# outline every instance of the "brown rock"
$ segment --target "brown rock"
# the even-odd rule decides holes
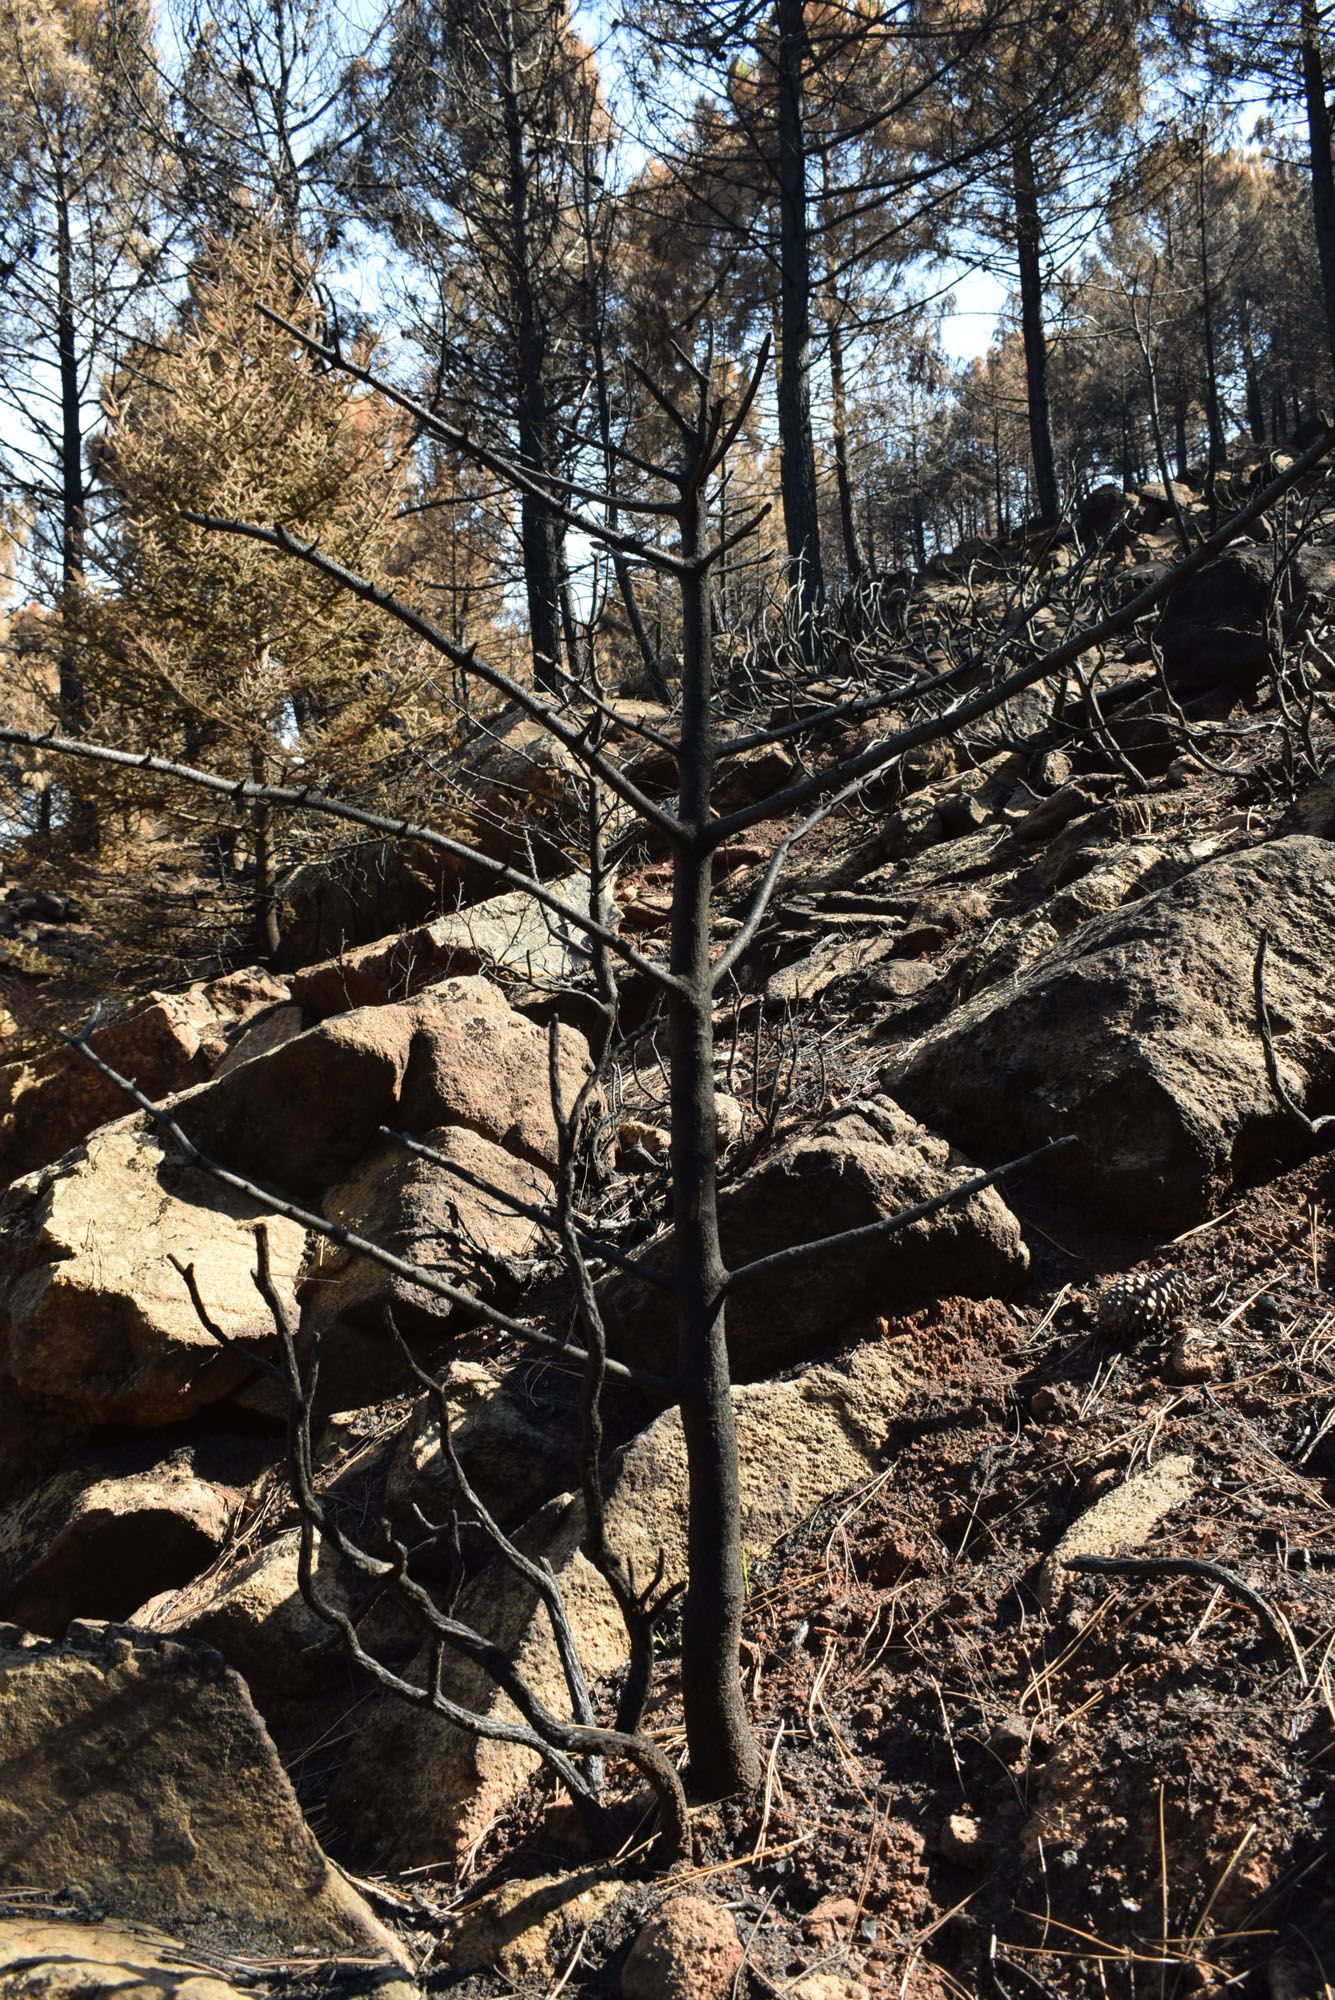
[[[402,1952],[341,1875],[331,1868],[301,1816],[294,1795],[240,1680],[207,1650],[152,1643],[118,1626],[74,1626],[63,1646],[34,1641],[9,1628],[0,1660],[0,1887],[50,1883],[123,1919],[162,1926],[178,1936],[264,1956],[324,1953],[403,1963]]]
[[[978,1822],[970,1813],[956,1812],[947,1816],[940,1830],[938,1846],[943,1858],[960,1866],[977,1869],[986,1865],[991,1853],[991,1845]]]
[[[200,1477],[187,1449],[158,1464],[132,1463],[148,1456],[141,1450],[84,1461],[40,1483],[25,1499],[0,1512],[0,1615],[43,1635],[57,1637],[73,1617],[124,1618],[154,1593],[184,1583],[208,1563],[222,1543],[241,1494],[239,1488]]]
[[[830,1894],[821,1898],[803,1917],[803,1927],[810,1935],[827,1943],[849,1934],[857,1917],[857,1903],[853,1896]]]
[[[1045,912],[1046,920],[1061,936],[1089,918],[1116,909],[1178,879],[1187,866],[1161,846],[1135,841],[1117,848],[1091,866],[1080,878],[1051,898]]]
[[[221,1349],[201,1326],[172,1257],[193,1265],[204,1305],[228,1339],[260,1348],[273,1341],[272,1320],[254,1284],[254,1224],[264,1212],[197,1170],[181,1166],[139,1114],[94,1133],[84,1147],[53,1167],[15,1183],[0,1208],[0,1365],[25,1392],[58,1400],[98,1421],[156,1426],[184,1419],[225,1394],[254,1367],[242,1355]],[[270,1216],[267,1220],[276,1282],[291,1303],[305,1235],[295,1224]]]
[[[1274,552],[1268,548],[1236,543],[1175,588],[1164,607],[1157,630],[1166,676],[1179,697],[1219,684],[1244,688],[1254,685],[1269,667],[1272,647],[1270,624],[1273,605],[1286,631],[1294,630],[1314,608],[1324,605],[1335,592],[1335,564],[1328,549],[1313,544],[1296,549],[1282,567],[1277,588]]]
[[[1184,483],[1175,481],[1166,485],[1163,481],[1152,481],[1135,488],[1135,497],[1146,514],[1146,525],[1153,527],[1169,520],[1172,516],[1174,502],[1185,511],[1196,506],[1197,496],[1194,489]]]
[[[821,1971],[809,1974],[784,1987],[786,2000],[873,2000],[872,1989],[862,1981],[843,1973]]]
[[[604,1913],[624,1891],[624,1883],[603,1871],[592,1869],[571,1874],[510,1881],[472,1906],[460,1926],[450,1956],[451,1969],[460,1972],[493,1969],[515,1984],[538,1979],[545,1984],[560,1973],[561,1961],[580,1932]]]
[[[1097,794],[1086,782],[1074,783],[1068,781],[1041,800],[1016,821],[1014,828],[1017,838],[1027,843],[1050,840],[1071,822],[1085,817],[1094,811],[1100,803]]]
[[[531,1517],[551,1496],[569,1490],[577,1474],[579,1421],[573,1384],[564,1374],[542,1372],[535,1381],[530,1369],[503,1370],[494,1363],[455,1360],[439,1373],[450,1394],[453,1443],[470,1485],[497,1520],[508,1526]],[[460,1504],[454,1478],[440,1444],[437,1411],[424,1396],[406,1425],[390,1467],[385,1498],[386,1510],[406,1536],[412,1523],[414,1504],[434,1520],[447,1518],[449,1509]]]
[[[515,1297],[531,1261],[548,1241],[538,1224],[515,1212],[503,1196],[539,1209],[552,1201],[552,1186],[547,1174],[464,1126],[444,1126],[420,1133],[423,1143],[499,1191],[489,1195],[389,1139],[372,1145],[353,1174],[324,1196],[325,1216],[487,1302]],[[329,1242],[318,1242],[309,1273],[302,1330],[311,1337],[325,1337],[335,1325],[369,1330],[385,1353],[378,1383],[371,1371],[360,1384],[362,1402],[374,1399],[388,1380],[398,1381],[403,1365],[384,1323],[388,1307],[404,1333],[435,1331],[476,1323],[477,1316]],[[327,1347],[321,1368],[333,1365]]]
[[[462,1126],[539,1164],[554,1164],[557,1143],[548,1090],[547,1039],[543,1029],[511,1009],[496,987],[480,977],[451,979],[402,1005],[362,1008],[332,1019],[192,1094],[176,1108],[181,1124],[196,1144],[236,1170],[267,1185],[304,1193],[336,1183],[378,1139],[381,1124],[420,1133],[439,1126]],[[587,1044],[573,1029],[561,1028],[558,1045],[563,1098],[569,1103],[588,1071]]]
[[[868,986],[876,997],[891,1000],[911,999],[923,993],[942,976],[940,968],[924,960],[903,960],[893,959],[874,968],[868,975]]]
[[[532,718],[515,709],[490,721],[459,775],[459,787],[471,802],[461,810],[462,834],[486,856],[546,877],[567,871],[569,854],[583,849],[584,774],[575,757]]]
[[[241,1675],[267,1727],[285,1756],[305,1737],[313,1701],[339,1690],[346,1707],[349,1672],[347,1658],[331,1628],[306,1604],[299,1585],[300,1530],[291,1528],[239,1563],[143,1602],[133,1615],[135,1628],[168,1639],[198,1641],[215,1650]],[[324,1597],[347,1610],[347,1599],[321,1549],[316,1572]]]
[[[0,2000],[103,2000],[103,1996],[119,1993],[127,2000],[142,2000],[149,1994],[168,2000],[241,2000],[254,1989],[233,1984],[209,1957],[193,1954],[164,1934],[139,1926],[79,1923],[40,1916],[0,1918]],[[397,1982],[397,1994],[406,1995],[405,1982]]]
[[[1335,763],[1332,763],[1300,790],[1282,817],[1279,828],[1281,834],[1297,833],[1314,836],[1328,840],[1335,838]]]
[[[641,1930],[623,1966],[621,1981],[623,2000],[721,2000],[729,1994],[742,1963],[742,1949],[732,1914],[697,1894],[673,1896]]]
[[[214,1072],[214,1076],[224,1076],[245,1063],[279,1048],[302,1033],[307,1025],[302,1008],[297,1005],[279,1005],[262,1011],[242,1026]]]
[[[440,1125],[464,1125],[516,1155],[552,1171],[557,1161],[556,1131],[550,1100],[547,1032],[510,1008],[495,987],[481,979],[452,980],[422,998],[419,1030],[413,1045],[399,1110],[407,1129],[418,1133]],[[569,1106],[585,1079],[589,1065],[587,1044],[577,1031],[561,1025],[557,1030],[558,1085],[563,1104]]]
[[[267,974],[251,971],[168,995],[152,995],[140,1009],[90,1035],[90,1045],[115,1069],[133,1079],[145,1094],[156,1100],[207,1079],[227,1050],[229,1038],[248,1017],[285,999],[287,988]],[[29,1063],[16,1063],[0,1068],[0,1185],[59,1158],[98,1127],[125,1114],[130,1103],[119,1089],[101,1076],[78,1051],[66,1047]]]
[[[1043,1564],[1037,1588],[1038,1599],[1049,1612],[1056,1610],[1075,1575],[1065,1568],[1067,1560],[1079,1556],[1111,1556],[1142,1547],[1165,1514],[1189,1498],[1193,1490],[1192,1461],[1188,1454],[1170,1454],[1108,1491],[1069,1526]]]
[[[1176,1234],[1210,1215],[1237,1179],[1263,1162],[1304,1157],[1313,1136],[1279,1105],[1269,1082],[1256,1015],[1253,976],[1258,934],[1270,932],[1267,986],[1280,1071],[1289,1092],[1312,1118],[1335,1107],[1329,967],[1335,940],[1335,874],[1328,842],[1293,836],[1207,861],[1168,886],[1085,923],[1016,978],[978,992],[882,1073],[882,1084],[902,1103],[987,1161],[1008,1157],[1066,1131],[1079,1141],[1041,1170],[1068,1192],[1082,1194],[1131,1227],[1161,1236]]]
[[[1127,840],[1145,836],[1153,829],[1152,811],[1146,801],[1139,798],[1115,800],[1067,822],[1034,864],[1034,878],[1043,889],[1059,889],[1077,880],[1098,863],[1115,856]],[[1055,804],[1056,798],[1044,803]]]
[[[346,1172],[375,1139],[380,1123],[393,1122],[418,1027],[418,1002],[411,1006],[361,1009],[324,1024],[247,1063],[181,1101],[174,1111],[185,1132],[201,1149],[250,1179],[301,1196],[330,1184]]]

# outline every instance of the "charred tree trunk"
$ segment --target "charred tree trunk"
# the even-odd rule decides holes
[[[1301,70],[1311,173],[1313,218],[1327,329],[1327,344],[1335,371],[1335,168],[1332,163],[1332,131],[1320,38],[1320,23],[1317,0],[1300,0]]]
[[[529,166],[522,107],[513,11],[507,3],[503,16],[502,91],[512,266],[511,281],[516,333],[516,406],[519,460],[528,471],[549,474],[552,443],[546,380],[545,341],[535,293],[530,219]],[[520,499],[521,548],[536,684],[549,692],[558,689],[561,647],[562,536],[550,510],[526,493]]]
[[[1187,411],[1187,399],[1185,385],[1179,375],[1174,402],[1174,430],[1177,477],[1180,482],[1186,482],[1188,475],[1188,454],[1186,425]]]
[[[1203,134],[1200,145],[1197,184],[1197,210],[1198,246],[1202,304],[1202,326],[1205,368],[1205,393],[1208,435],[1209,490],[1212,512],[1215,506],[1215,476],[1225,463],[1225,449],[1218,386],[1217,347],[1207,228],[1207,211],[1205,177],[1205,146]]]
[[[87,498],[83,467],[82,403],[74,293],[73,242],[69,202],[62,171],[57,174],[55,191],[57,268],[57,350],[61,424],[60,472],[60,554],[62,594],[58,669],[58,694],[61,729],[68,736],[82,735],[87,721],[85,689],[72,621],[75,599],[84,579]],[[68,828],[77,851],[94,853],[100,843],[96,808],[86,795],[71,785]],[[44,831],[50,832],[50,800],[43,800]]]
[[[1060,515],[1060,499],[1052,434],[1041,261],[1042,234],[1032,145],[1027,131],[1019,130],[1012,143],[1012,172],[1028,416],[1035,502],[1041,526],[1055,525]]]
[[[778,389],[781,488],[790,583],[799,593],[804,614],[816,609],[824,594],[811,407],[811,258],[808,209],[803,70],[806,36],[803,0],[776,0],[778,71],[778,159],[780,230],[780,345]]]
[[[710,958],[711,851],[708,842],[714,754],[711,717],[713,640],[708,574],[701,566],[683,578],[682,721],[679,760],[679,816],[684,832],[675,857],[671,931],[671,970],[680,983],[672,998],[671,1141],[678,1335],[678,1382],[689,1478],[688,1581],[683,1618],[683,1694],[692,1786],[703,1797],[718,1798],[749,1789],[759,1781],[759,1763],[741,1693],[738,1660],[745,1589],[740,1540],[740,1477],[725,1334],[725,1272],[718,1233],[713,998]],[[682,554],[690,561],[702,553],[707,535],[704,490],[687,487],[680,517]]]
[[[864,578],[868,565],[856,518],[847,439],[847,411],[842,336],[836,304],[832,310],[829,322],[829,349],[834,445],[841,527],[846,568],[850,581],[856,585]]]
[[[1252,335],[1250,301],[1244,297],[1242,304],[1240,333],[1244,370],[1246,403],[1248,427],[1256,444],[1264,444],[1266,440],[1265,405],[1260,376],[1257,366]]]

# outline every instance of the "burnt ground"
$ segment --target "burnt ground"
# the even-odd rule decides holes
[[[886,1445],[884,1471],[804,1524],[753,1574],[744,1653],[749,1703],[766,1762],[765,1791],[752,1812],[701,1808],[695,1885],[732,1908],[748,1953],[737,1994],[772,1995],[816,1969],[855,1977],[878,1996],[1169,1996],[1230,1991],[1285,2000],[1328,1993],[1335,1976],[1335,1879],[1332,1875],[1335,1460],[1335,1158],[1323,1156],[1237,1198],[1230,1211],[1142,1264],[1183,1268],[1195,1294],[1182,1326],[1128,1342],[1094,1335],[1088,1305],[1108,1271],[1134,1269],[1143,1246],[1032,1190],[1015,1198],[1036,1257],[1027,1291],[1011,1303],[950,1301],[866,1331],[913,1347],[920,1386]],[[1108,1487],[1170,1453],[1191,1456],[1193,1496],[1158,1524],[1140,1555],[1206,1559],[1260,1594],[1279,1626],[1264,1625],[1230,1584],[1181,1574],[1075,1575],[1050,1616],[1038,1602],[1039,1567],[1070,1521]],[[458,1917],[492,1885],[589,1861],[561,1836],[566,1816],[536,1786],[447,1903],[444,1883],[383,1884],[390,1901],[439,1965]],[[611,1995],[649,1883],[602,1924],[567,1938],[568,1995]],[[677,1747],[676,1643],[668,1634],[651,1727]],[[555,1984],[438,1972],[431,1983],[456,1993],[550,1992]]]

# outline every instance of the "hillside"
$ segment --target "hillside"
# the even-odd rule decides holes
[[[684,1763],[680,1600],[689,1544],[667,1260],[670,1047],[647,980],[624,976],[616,1053],[597,1074],[596,954],[531,894],[443,868],[411,838],[350,839],[287,877],[283,964],[230,963],[216,935],[175,983],[114,862],[16,849],[0,902],[0,998],[16,1053],[0,1081],[0,1992],[6,2000],[137,1984],[193,2000],[293,1991],[834,1999],[1238,1993],[1316,2000],[1335,1976],[1330,1870],[1335,1340],[1330,1231],[1335,1090],[1335,748],[1328,646],[1335,619],[1335,497],[1315,471],[1299,487],[1300,531],[1276,514],[1085,661],[872,775],[801,844],[766,801],[875,745],[884,722],[847,712],[886,673],[884,628],[793,689],[771,659],[725,682],[729,729],[770,739],[722,766],[714,810],[750,815],[715,865],[713,948],[744,942],[715,1014],[719,1216],[733,1272],[820,1236],[863,1235],[757,1276],[728,1301],[746,1569],[742,1686],[764,1773],[754,1796],[691,1807],[692,1857],[663,1874],[642,1774],[612,1755],[600,1838],[524,1743],[465,1735],[430,1697],[513,1721],[493,1669],[432,1645],[450,1619],[477,1630],[552,1708],[571,1701],[541,1591],[554,1575],[603,1728],[626,1686],[627,1631],[589,1548],[572,1278],[558,1238],[566,1170],[610,1351],[601,1459],[609,1544],[661,1590],[646,1734]],[[975,689],[987,644],[1056,645],[1070,616],[1128,601],[1176,560],[1168,497],[1150,487],[1097,534],[967,546],[901,594],[893,649],[908,705],[934,671]],[[486,708],[461,750],[450,831],[586,911],[591,899],[579,765],[510,710]],[[668,941],[672,861],[663,840],[613,827],[615,934],[647,956]],[[606,755],[653,799],[668,798],[674,709],[626,690],[608,701]],[[149,814],[133,835],[160,865],[163,912],[193,906],[198,862]],[[290,1453],[321,1509],[304,1549]],[[52,1036],[104,1003],[86,1055]],[[779,885],[753,936],[743,926],[776,852]],[[311,1216],[389,1251],[389,1264],[308,1226]],[[292,1426],[282,1331],[305,1384]],[[552,1108],[566,1107],[591,1083],[579,1134]],[[258,1223],[268,1249],[268,1297],[254,1283]],[[1034,1164],[955,1192],[1030,1153]]]

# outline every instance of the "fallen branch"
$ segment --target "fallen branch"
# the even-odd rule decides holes
[[[1291,1641],[1275,1611],[1256,1591],[1232,1571],[1212,1561],[1185,1557],[1110,1557],[1083,1555],[1066,1558],[1063,1565],[1066,1569],[1092,1573],[1144,1575],[1187,1576],[1211,1582],[1235,1595],[1251,1610],[1265,1633],[1285,1657],[1289,1657]]]

